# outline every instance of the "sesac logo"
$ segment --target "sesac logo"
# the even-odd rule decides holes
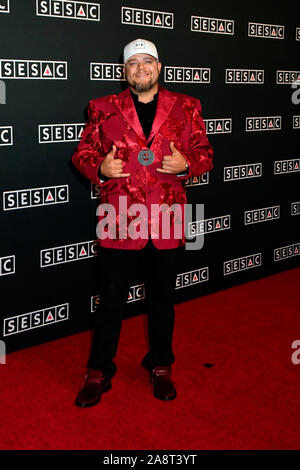
[[[97,184],[91,183],[91,199],[96,199],[101,197],[101,188],[99,184]]]
[[[281,70],[277,70],[276,73],[276,84],[292,84],[296,82],[299,82],[300,84],[300,71],[293,71]]]
[[[7,336],[19,333],[41,327],[47,326],[51,324],[66,320],[69,318],[69,303],[58,305],[51,307],[46,308],[16,316],[11,317],[4,319],[4,331],[3,336]]]
[[[234,22],[233,20],[204,17],[195,16],[191,16],[191,31],[197,32],[210,33],[221,34],[234,35]]]
[[[286,259],[292,257],[298,256],[300,252],[300,243],[296,243],[294,244],[274,249],[274,262]]]
[[[3,192],[3,210],[10,210],[26,208],[54,204],[64,203],[68,202],[68,185],[59,185],[61,186],[56,186],[36,188],[27,189],[11,191],[7,191]]]
[[[165,66],[164,69],[164,82],[189,83],[210,83],[210,76],[211,68],[181,67]]]
[[[299,172],[300,168],[300,159],[291,159],[287,160],[283,160],[275,161],[274,164],[274,174],[283,174],[290,173]]]
[[[199,176],[191,177],[189,178],[184,182],[186,187],[196,186],[200,185],[204,185],[209,183],[209,172],[205,172],[207,173],[204,173]]]
[[[229,260],[223,263],[223,276],[227,275],[257,267],[262,265],[262,256],[261,252],[256,254],[250,255],[234,259]]]
[[[0,13],[8,13],[10,12],[9,5],[9,0],[0,0]]]
[[[214,134],[231,133],[232,131],[232,119],[230,118],[224,118],[220,119],[204,119],[204,121],[206,129],[207,134]]]
[[[291,213],[292,217],[294,215],[300,215],[300,201],[296,202],[292,202],[291,205]]]
[[[15,273],[15,255],[10,255],[12,256],[1,257],[0,260],[0,276],[2,276]]]
[[[247,117],[246,120],[246,132],[259,131],[280,130],[281,128],[281,120],[282,120],[281,116],[267,116],[263,117]]]
[[[92,313],[96,312],[100,303],[100,295],[98,294],[99,295],[91,296],[90,306],[91,306],[90,312]]]
[[[261,23],[249,22],[248,25],[248,36],[250,37],[267,38],[280,39],[284,39],[285,26],[281,25],[277,25],[265,24]]]
[[[76,141],[80,140],[84,129],[85,123],[77,123],[73,124],[49,124],[39,125],[38,128],[39,139],[39,143],[48,143],[67,142]]]
[[[173,29],[174,21],[174,14],[170,12],[165,12],[149,10],[139,9],[134,8],[122,7],[121,14],[121,24],[127,24],[145,26],[152,27],[169,29]]]
[[[279,205],[277,206],[272,206],[265,208],[258,209],[246,211],[244,213],[244,225],[246,225],[258,223],[272,220],[281,218],[280,217],[280,207]]]
[[[264,84],[264,70],[252,69],[225,69],[225,83],[232,84]]]
[[[300,27],[297,27],[296,30],[296,41],[300,41]]]
[[[183,273],[178,274],[176,279],[175,288],[175,289],[179,289],[210,280],[209,279],[209,271],[208,267],[202,267],[204,268],[199,268],[194,270]]]
[[[188,223],[188,236],[191,237],[197,236],[220,231],[230,229],[230,215],[225,215],[227,216],[223,216],[202,220],[200,220]]]
[[[294,115],[293,118],[293,129],[300,129],[300,115]],[[1,129],[0,131],[1,133]]]
[[[262,163],[254,163],[252,164],[248,164],[225,167],[224,168],[224,181],[231,181],[252,178],[261,177],[262,175]]]
[[[111,63],[90,63],[90,80],[98,80],[121,81],[126,81],[124,66],[123,64]]]
[[[60,17],[66,19],[91,20],[89,21],[100,21],[100,5],[96,3],[78,1],[68,0],[63,0],[59,1],[55,0],[37,0],[36,5],[36,15],[41,16]]]
[[[144,284],[139,284],[130,287],[128,295],[127,303],[129,303],[141,300],[145,298],[145,289]]]
[[[91,258],[97,255],[96,247],[97,245],[97,241],[87,241],[84,242],[67,245],[51,248],[40,250],[40,267],[46,267],[50,266],[84,259]]]
[[[63,61],[52,61],[32,60],[0,59],[0,78],[7,79],[48,79],[63,80],[67,79],[67,62]]]
[[[129,288],[127,303],[131,303],[132,302],[141,300],[145,298],[145,289],[144,284],[137,284],[139,285],[130,286],[130,290]],[[97,295],[91,297],[91,313],[93,313],[97,310],[98,306],[100,303],[100,297],[101,296]]]
[[[0,146],[4,146],[13,145],[13,130],[12,126],[0,126]]]

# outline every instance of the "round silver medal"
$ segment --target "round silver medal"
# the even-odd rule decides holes
[[[141,165],[146,166],[151,165],[153,162],[155,158],[154,153],[149,149],[144,149],[146,150],[141,150],[138,155],[138,160]]]

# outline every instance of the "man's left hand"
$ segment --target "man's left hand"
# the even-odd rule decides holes
[[[158,168],[156,169],[158,172],[170,174],[175,174],[180,173],[186,170],[186,163],[187,163],[184,157],[175,147],[173,142],[170,143],[170,148],[172,152],[172,155],[166,155],[163,157],[162,164],[162,168]]]

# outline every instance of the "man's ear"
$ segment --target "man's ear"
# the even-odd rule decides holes
[[[161,72],[162,64],[161,62],[158,62],[158,66],[159,74]]]

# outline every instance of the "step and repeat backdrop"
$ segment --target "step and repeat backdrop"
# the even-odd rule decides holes
[[[98,294],[98,251],[96,237],[96,212],[101,190],[83,178],[70,162],[84,128],[88,101],[97,97],[122,91],[126,86],[122,64],[122,51],[125,44],[136,38],[146,38],[156,43],[163,66],[159,83],[172,91],[185,93],[200,99],[207,133],[215,152],[213,172],[186,181],[189,204],[204,204],[204,216],[193,221],[192,230],[196,238],[204,235],[204,246],[198,250],[186,250],[179,265],[175,289],[178,303],[299,266],[300,172],[300,20],[294,9],[295,2],[285,2],[279,6],[250,2],[239,8],[240,2],[146,1],[0,0],[0,179],[1,183],[0,282],[1,287],[0,332],[8,352],[90,329],[93,313],[101,299]],[[124,318],[145,312],[145,293],[141,274],[137,273],[130,289]]]

